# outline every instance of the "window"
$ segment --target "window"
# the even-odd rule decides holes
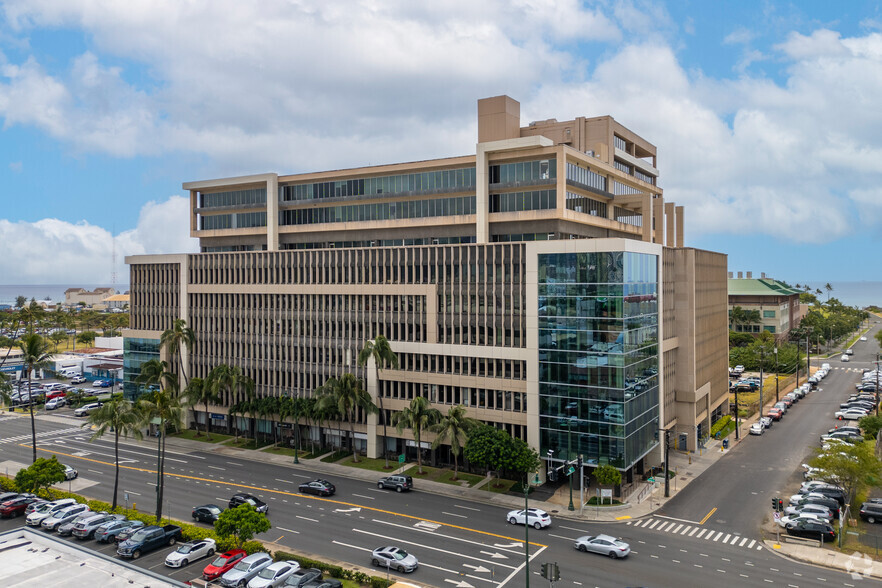
[[[763,313],[763,317],[766,318],[775,318],[776,314],[776,311],[772,310],[764,310]]]

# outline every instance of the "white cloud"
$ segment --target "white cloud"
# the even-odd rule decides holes
[[[754,32],[747,28],[743,27],[738,27],[726,36],[723,41],[724,44],[749,44],[755,37]]]
[[[9,163],[9,169],[14,172],[18,173],[22,172],[23,168],[23,163],[20,161],[16,161],[18,162],[13,162]]]
[[[48,218],[31,223],[0,220],[0,274],[8,284],[57,283],[109,283],[113,269],[112,256],[114,245],[114,236],[105,229],[85,222],[74,223]],[[188,198],[174,196],[163,202],[150,202],[142,208],[136,228],[117,235],[115,246],[117,259],[116,270],[121,277],[121,282],[127,281],[124,259],[126,255],[193,252],[197,250],[196,241],[189,238]]]

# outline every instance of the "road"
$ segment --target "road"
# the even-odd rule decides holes
[[[832,411],[855,381],[857,372],[834,369],[819,389],[800,402],[764,436],[746,439],[671,500],[662,511],[647,519],[617,523],[592,523],[556,517],[551,528],[530,532],[532,585],[544,586],[546,581],[537,576],[540,562],[558,562],[562,578],[555,588],[590,586],[694,586],[722,582],[744,586],[854,586],[860,582],[843,573],[795,563],[762,546],[759,531],[773,495],[789,495],[801,479],[800,464],[818,443],[818,435],[833,425]],[[188,521],[192,506],[211,502],[225,507],[231,494],[241,491],[253,493],[268,503],[273,530],[259,537],[309,554],[370,567],[369,550],[388,543],[401,546],[417,555],[422,565],[411,579],[435,586],[524,587],[524,529],[505,523],[505,509],[483,503],[417,491],[401,494],[380,490],[369,481],[322,475],[306,466],[281,466],[198,451],[168,451],[164,513]],[[114,473],[112,438],[90,441],[89,432],[80,428],[82,421],[64,410],[38,418],[38,447],[42,455],[54,454],[80,471],[80,477],[69,484],[70,490],[109,502]],[[155,510],[155,444],[122,441],[121,501],[126,493],[142,512]],[[30,461],[30,423],[26,415],[0,416],[0,467],[12,471]],[[632,555],[625,561],[576,552],[571,546],[576,537],[601,532],[611,533],[631,543]],[[317,477],[329,478],[339,491],[330,500],[297,494],[298,483]],[[872,341],[856,345],[854,361],[843,365],[830,361],[836,368],[863,368],[877,345]],[[169,572],[179,581],[197,577],[207,561]],[[163,552],[138,564],[162,570]]]

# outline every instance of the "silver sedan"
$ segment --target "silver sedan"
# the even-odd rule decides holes
[[[601,534],[596,536],[584,536],[579,538],[575,541],[574,548],[583,552],[592,552],[602,554],[614,559],[623,558],[627,556],[630,552],[630,547],[627,543],[609,535],[605,535]]]

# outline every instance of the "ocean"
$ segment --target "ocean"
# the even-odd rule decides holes
[[[847,306],[856,306],[861,308],[873,305],[882,307],[882,282],[876,281],[845,281],[841,282],[829,282],[833,289],[830,293],[830,296],[836,298],[842,303]],[[819,297],[820,300],[827,301],[827,292],[824,286],[827,282],[822,282],[808,281],[813,289],[819,289],[823,292]]]
[[[25,296],[29,302],[32,298],[38,301],[64,302],[65,298],[65,292],[68,288],[75,287],[80,287],[85,289],[91,291],[99,287],[112,287],[108,284],[83,284],[61,285],[56,284],[54,285],[0,285],[0,305],[9,304],[14,304],[18,296]],[[125,292],[130,287],[126,284],[114,286],[116,290],[121,293]]]

